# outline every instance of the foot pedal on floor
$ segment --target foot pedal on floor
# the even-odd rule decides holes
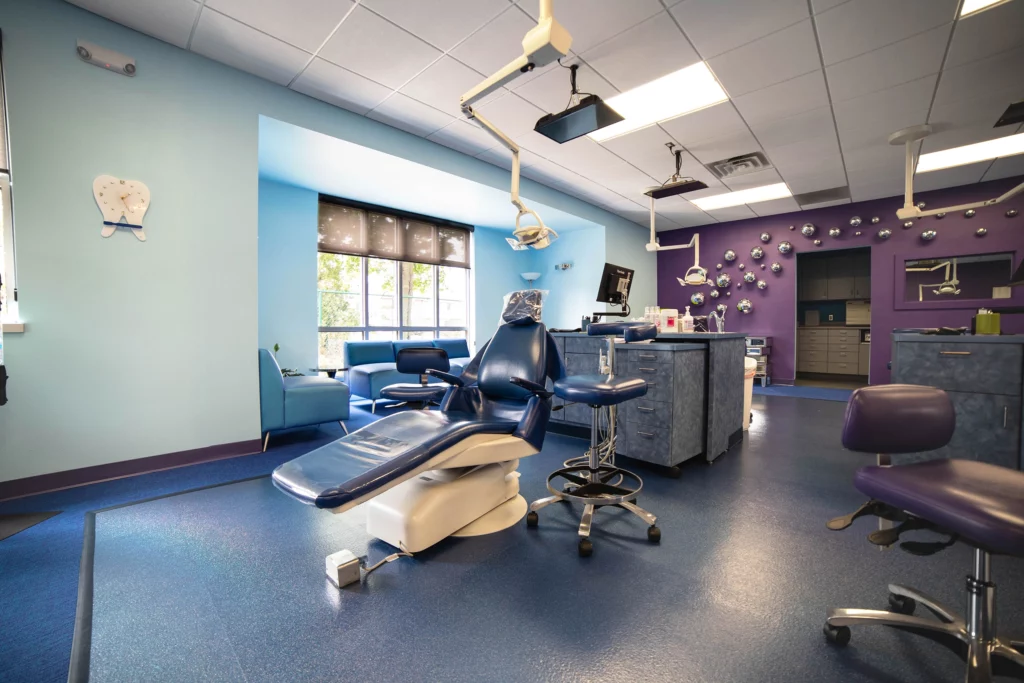
[[[876,500],[869,500],[854,512],[847,515],[835,518],[826,523],[827,528],[831,530],[845,530],[858,518],[869,515],[878,517],[895,522],[902,522],[906,520],[908,516],[903,512],[886,504]]]
[[[908,541],[900,543],[900,549],[914,555],[927,556],[935,554],[955,544],[958,538],[956,534],[952,534],[923,519],[908,516],[905,520],[897,526],[890,528],[877,530],[868,535],[868,540],[872,543],[879,546],[888,547],[898,542],[902,534],[909,531],[926,530],[946,535],[948,536],[947,540],[934,542]]]
[[[412,554],[403,549],[384,558],[372,566],[366,567],[361,559],[357,557],[349,550],[342,550],[326,557],[326,573],[329,580],[338,588],[342,588],[353,583],[360,582],[363,574],[369,574],[385,564],[392,562],[402,557],[412,557]]]

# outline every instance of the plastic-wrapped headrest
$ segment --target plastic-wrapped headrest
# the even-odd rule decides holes
[[[504,306],[502,316],[502,323],[515,326],[542,322],[543,290],[530,289],[511,292],[504,297]]]

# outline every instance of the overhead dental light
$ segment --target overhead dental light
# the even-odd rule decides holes
[[[518,210],[513,238],[506,238],[514,250],[521,250],[529,248],[540,249],[547,247],[558,237],[557,232],[546,226],[536,212],[526,207],[519,197],[520,173],[519,146],[493,124],[473,109],[472,104],[510,82],[520,75],[551,63],[566,55],[572,43],[571,35],[552,17],[552,0],[540,0],[538,24],[527,33],[522,42],[524,53],[460,97],[461,108],[467,117],[477,122],[512,153],[511,202]]]
[[[644,194],[652,199],[652,212],[653,210],[653,200],[669,197],[688,192],[707,188],[706,184],[701,181],[688,177],[681,176],[681,169],[683,149],[675,149],[675,143],[670,142],[664,144],[675,158],[675,171],[672,176],[661,185],[647,188]]]
[[[920,124],[893,133],[888,139],[890,145],[905,145],[905,202],[903,207],[897,210],[897,217],[901,220],[925,217],[942,213],[955,212],[991,206],[1010,199],[1024,192],[1024,182],[995,198],[961,205],[924,210],[913,203],[913,178],[915,171],[914,144],[933,132],[932,125]],[[918,160],[917,171],[921,173],[1007,156],[1024,153],[1024,134],[1018,134],[981,143],[922,155]]]
[[[661,185],[648,188],[644,193],[650,199],[650,236],[649,241],[645,246],[646,250],[654,252],[690,248],[694,248],[694,265],[688,269],[683,278],[677,278],[681,285],[688,285],[699,286],[706,283],[707,271],[699,265],[699,234],[695,234],[688,244],[683,245],[661,246],[656,237],[656,223],[655,200],[662,198],[674,196],[685,192],[707,188],[706,184],[698,180],[680,175],[682,149],[674,150],[675,143],[666,143],[666,146],[675,158],[675,171],[672,176]]]
[[[578,64],[569,65],[571,91],[568,105],[564,111],[545,115],[536,122],[535,131],[560,144],[564,143],[622,121],[624,117],[595,95],[590,93],[581,93],[578,88],[577,79]]]

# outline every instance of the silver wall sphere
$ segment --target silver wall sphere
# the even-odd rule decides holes
[[[791,231],[794,231],[796,227],[795,225],[790,225],[788,229]]]
[[[719,263],[715,265],[717,270],[721,270],[723,268],[723,264]]]
[[[903,228],[905,229],[909,229],[913,227],[914,227],[914,222],[908,220],[903,223]]]
[[[891,230],[886,228],[878,230],[877,236],[881,239],[886,240],[890,238],[892,234]]]
[[[972,218],[976,215],[976,211],[973,209],[969,209],[964,212],[964,217],[970,219],[968,218]]]
[[[931,241],[937,236],[937,232],[933,230],[926,230],[920,236],[922,240],[927,241]]]
[[[872,223],[870,224],[877,224],[879,223],[881,219],[878,217],[872,217],[870,222]]]
[[[926,208],[926,203],[923,201],[919,201],[916,205],[917,208],[922,210]]]
[[[763,290],[767,289],[768,283],[764,280],[758,280],[756,285],[758,289]]]
[[[786,254],[790,253],[792,250],[792,244],[787,241],[783,241],[778,244],[777,248],[779,253]]]
[[[755,282],[756,278],[755,273],[749,271],[743,274],[743,278],[744,282],[751,283]]]
[[[1010,218],[1012,218],[1018,215],[1018,210],[1016,209],[1009,209],[1004,213],[1005,217]]]
[[[764,251],[761,246],[756,246],[751,249],[750,254],[753,259],[757,260],[761,259],[764,255]]]
[[[943,219],[946,215],[946,213],[942,212],[939,213],[935,215],[936,220],[937,219]]]
[[[726,291],[726,296],[731,297],[731,291]]]
[[[766,264],[762,263],[761,262],[760,267],[763,270],[767,268]]]
[[[738,311],[744,314],[749,314],[752,312],[753,308],[752,302],[748,299],[744,298],[737,302],[736,307]]]
[[[726,261],[730,262],[736,259],[736,254],[733,250],[729,249],[724,252],[723,258]]]
[[[722,288],[728,287],[731,283],[731,276],[727,273],[721,273],[717,275],[715,282],[717,287]]]
[[[981,237],[985,236],[987,233],[987,229],[983,227],[976,229],[975,234],[976,236]]]
[[[773,273],[778,273],[782,271],[782,266],[781,264],[777,262],[773,262],[770,267]]]
[[[760,236],[760,240],[764,243],[769,243],[771,240],[771,236],[768,232],[763,232]]]
[[[810,237],[815,234],[816,228],[812,223],[805,223],[801,229],[801,233],[806,237]]]
[[[861,225],[862,221],[862,219],[858,216],[854,216],[849,220],[849,224],[854,227],[857,227]]]
[[[740,271],[746,270],[745,269],[745,264],[741,263],[737,266]]]
[[[726,304],[722,303],[716,306],[716,310],[719,314],[723,314],[724,313],[728,310],[728,306]]]
[[[703,292],[698,291],[691,294],[690,299],[691,304],[695,306],[702,306],[705,302],[705,296]]]
[[[841,229],[838,227],[833,227],[829,229],[829,236],[833,238],[838,238],[841,234]]]
[[[857,231],[853,234],[858,237],[862,235],[862,231]]]
[[[813,243],[814,243],[815,246],[821,246],[822,242],[823,241],[819,239],[815,239]]]
[[[717,298],[720,296],[720,292],[716,289],[714,289],[709,292],[709,296],[713,298]]]

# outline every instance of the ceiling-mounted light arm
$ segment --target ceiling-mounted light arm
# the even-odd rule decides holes
[[[896,132],[889,136],[888,141],[890,145],[904,145],[905,151],[905,197],[904,206],[897,210],[897,217],[901,220],[926,217],[943,213],[954,212],[987,207],[1006,201],[1024,192],[1024,182],[999,196],[988,200],[953,206],[924,210],[917,207],[914,202],[913,195],[913,180],[916,163],[914,148],[914,144],[926,137],[933,131],[932,126],[925,124],[910,127]]]

